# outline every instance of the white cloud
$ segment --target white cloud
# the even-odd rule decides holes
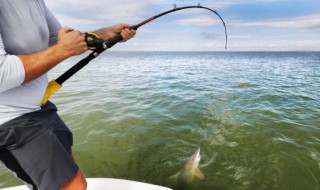
[[[181,6],[194,5],[198,5],[199,2],[202,6],[207,6],[213,9],[221,9],[226,8],[230,6],[240,4],[259,3],[266,3],[278,1],[280,0],[204,0],[200,1],[188,0],[177,0],[175,1],[170,2],[166,1],[163,1],[162,4],[166,4],[167,6],[175,4],[179,7]]]
[[[123,0],[119,1],[115,0],[107,0],[109,1],[101,0],[88,1],[78,0],[49,0],[51,1],[46,1],[49,8],[51,8],[55,14],[59,13],[60,14],[69,15],[70,17],[85,18],[90,18],[102,21],[106,21],[115,23],[118,22],[130,21],[135,20],[138,16],[138,18],[152,10],[152,6],[153,6],[162,0],[155,0],[151,3],[146,3],[145,1],[141,1]]]
[[[311,14],[313,15],[308,15],[299,17],[287,18],[274,19],[265,21],[248,22],[238,21],[234,21],[233,24],[239,26],[263,26],[272,27],[291,28],[309,28],[320,27],[320,14]]]
[[[74,27],[76,26],[78,28],[87,28],[91,26],[101,25],[102,23],[102,22],[98,20],[88,19],[82,19],[70,16],[71,15],[67,15],[60,13],[56,14],[55,13],[56,18],[60,21],[61,25],[64,26]]]
[[[171,9],[173,4],[177,4],[178,7],[182,6],[197,5],[198,3],[193,0],[179,0],[175,1],[161,0],[141,0],[137,1],[127,0],[96,0],[92,1],[76,0],[47,0],[46,2],[49,8],[52,9],[55,14],[61,14],[68,15],[70,19],[70,17],[100,20],[108,23],[125,22],[138,22],[146,18],[154,15],[163,11]],[[237,4],[241,4],[257,2],[271,2],[275,0],[217,0],[213,1],[211,0],[202,1],[202,6],[207,6],[215,10],[220,10],[227,7]],[[180,14],[188,14],[199,13],[199,10],[191,10],[187,11],[181,11]]]
[[[183,51],[220,50],[224,50],[224,31],[221,21],[215,15],[211,15],[205,11],[195,10],[191,9],[187,11],[182,11],[178,13],[179,16],[172,15],[164,19],[160,19],[152,24],[141,28],[134,39],[116,46],[111,50],[135,50],[174,51],[179,50]],[[229,50],[312,50],[319,49],[320,38],[316,31],[320,29],[320,14],[316,14],[290,18],[283,18],[264,20],[249,22],[237,19],[239,15],[226,15],[222,15],[226,22],[229,36]],[[126,22],[135,24],[149,17],[172,8],[172,4],[176,3],[178,7],[183,6],[196,5],[200,1],[188,0],[142,0],[138,1],[126,0],[95,0],[91,1],[77,0],[45,0],[48,6],[63,25],[70,26],[83,31],[96,29],[121,22]],[[241,4],[264,3],[275,2],[281,0],[201,0],[201,5],[209,7],[219,12],[231,6]],[[206,29],[212,25],[221,25],[221,30],[218,28],[210,33]],[[160,25],[168,25],[163,27]]]
[[[274,38],[273,40],[262,38],[260,39],[258,38],[250,40],[240,39],[232,39],[229,45],[229,50],[234,50],[239,51],[237,50],[250,51],[274,51],[278,50],[283,51],[302,51],[300,50],[308,51],[312,51],[317,50],[320,44],[320,42],[319,44],[320,38],[317,39],[305,38],[296,39],[294,40],[286,38],[282,38],[278,37],[280,38]]]
[[[172,24],[179,25],[195,25],[206,26],[211,25],[222,24],[221,20],[219,18],[217,19],[213,18],[213,16],[199,16],[199,17],[183,19],[180,19],[172,22]]]

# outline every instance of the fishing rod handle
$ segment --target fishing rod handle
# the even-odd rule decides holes
[[[124,39],[123,38],[120,34],[116,36],[117,37],[112,38],[106,42],[105,43],[105,44],[108,49],[112,47],[119,42],[120,42]],[[139,25],[135,25],[129,28],[131,31],[131,29],[136,30],[139,28]]]
[[[95,53],[93,52],[88,55],[88,56],[84,58],[68,70],[60,76],[55,80],[57,83],[61,85],[72,76],[77,72],[83,68],[85,66],[92,60],[96,57]]]

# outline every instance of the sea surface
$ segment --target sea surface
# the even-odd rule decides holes
[[[51,99],[58,107],[61,116],[74,133],[74,145],[73,150],[76,161],[88,177],[102,177],[127,179],[156,184],[180,190],[320,190],[320,52],[111,52],[103,54],[69,80]],[[191,182],[182,186],[176,179],[170,177],[178,172],[197,147],[201,147],[201,160],[198,166],[206,178],[202,180],[196,178]],[[0,166],[0,188],[21,184],[5,169]],[[49,73],[50,78],[56,78],[81,58],[80,56],[65,61]]]

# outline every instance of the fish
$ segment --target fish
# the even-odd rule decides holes
[[[194,153],[191,156],[185,163],[181,171],[172,176],[171,177],[171,178],[175,178],[179,180],[179,181],[183,181],[188,183],[192,182],[195,178],[202,179],[204,179],[204,175],[203,174],[200,170],[199,167],[199,163],[201,159],[200,154],[200,147],[198,147]]]

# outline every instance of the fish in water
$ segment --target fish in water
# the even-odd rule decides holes
[[[200,146],[185,163],[182,170],[180,171],[176,174],[170,177],[175,178],[176,178],[180,181],[181,180],[186,182],[190,182],[196,177],[200,179],[204,179],[204,176],[200,170],[198,166],[201,158],[200,157]]]

